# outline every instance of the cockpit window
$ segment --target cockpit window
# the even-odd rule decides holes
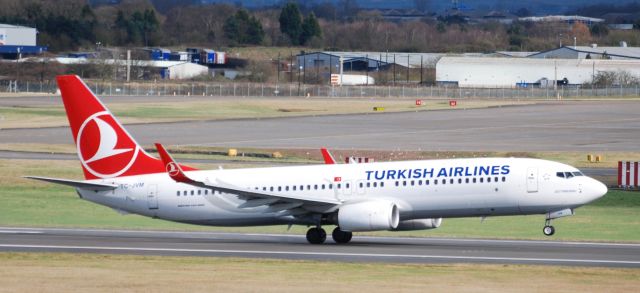
[[[584,174],[578,171],[576,172],[558,172],[556,173],[557,177],[562,178],[564,178],[568,179],[574,177],[580,176],[584,176]]]

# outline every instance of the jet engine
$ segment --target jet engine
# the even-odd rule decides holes
[[[383,200],[373,200],[349,204],[340,207],[338,211],[338,225],[342,231],[356,232],[363,231],[368,231],[391,230],[397,228],[399,223],[399,210],[394,202]]]
[[[404,231],[423,230],[434,229],[440,226],[442,222],[442,218],[430,218],[426,219],[417,219],[401,221],[398,226],[391,231]]]

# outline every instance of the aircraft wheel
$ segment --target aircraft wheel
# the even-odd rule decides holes
[[[332,237],[335,242],[339,244],[345,244],[351,241],[352,237],[352,232],[349,232],[343,231],[338,227],[337,227],[333,230],[332,235]]]
[[[312,228],[307,231],[306,237],[308,242],[312,244],[321,244],[325,242],[326,238],[326,233],[324,229],[320,228]]]
[[[544,235],[549,236],[550,236],[554,235],[555,231],[555,228],[552,226],[548,225],[543,228],[543,231]]]

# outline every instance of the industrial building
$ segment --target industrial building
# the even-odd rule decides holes
[[[47,51],[47,47],[37,46],[37,30],[34,28],[5,24],[0,24],[0,56],[5,59],[19,59],[26,55],[39,54]]]
[[[640,59],[640,47],[627,47],[626,42],[621,42],[621,45],[617,47],[601,47],[596,45],[588,46],[565,46],[533,54],[528,57],[530,58],[545,58],[568,59],[603,59],[626,60],[636,60]]]
[[[299,65],[301,70],[318,68],[336,73],[340,71],[340,63],[342,62],[344,71],[372,71],[383,70],[394,64],[406,68],[420,68],[421,66],[425,68],[433,68],[439,58],[445,55],[440,53],[412,53],[390,52],[342,52],[325,51],[321,52],[302,53],[296,56]]]
[[[640,60],[566,59],[513,58],[499,58],[485,57],[481,58],[441,57],[436,66],[436,83],[443,85],[454,85],[462,87],[506,88],[553,85],[554,81],[563,81],[567,84],[581,84],[591,82],[596,74],[601,71],[625,71],[635,76],[640,76]]]
[[[417,53],[395,52],[346,52],[322,51],[318,52],[302,53],[296,56],[297,63],[301,67],[293,69],[307,70],[318,69],[329,72],[336,73],[340,71],[340,64],[342,61],[343,67],[343,71],[371,71],[386,70],[393,65],[405,68],[412,68],[416,69],[423,68],[435,68],[438,58],[452,54],[440,53]],[[463,54],[457,54],[454,56],[477,57],[484,56],[484,53],[467,53]]]

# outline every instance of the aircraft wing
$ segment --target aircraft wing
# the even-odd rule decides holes
[[[33,176],[24,176],[24,178],[33,179],[58,184],[70,186],[77,188],[80,188],[90,190],[103,191],[116,189],[118,186],[113,184],[95,183],[90,182],[73,180],[65,179],[54,178]]]
[[[238,207],[243,208],[248,208],[261,206],[265,205],[269,206],[268,212],[284,212],[288,214],[307,213],[308,209],[316,211],[320,210],[325,211],[331,210],[342,203],[335,199],[321,199],[302,195],[282,194],[267,191],[243,188],[222,181],[218,179],[214,182],[210,182],[207,180],[197,180],[186,175],[181,168],[161,144],[157,143],[155,145],[161,158],[167,169],[167,172],[174,181],[183,183],[220,192],[238,195],[240,198],[246,201]],[[296,208],[304,208],[304,212]]]

